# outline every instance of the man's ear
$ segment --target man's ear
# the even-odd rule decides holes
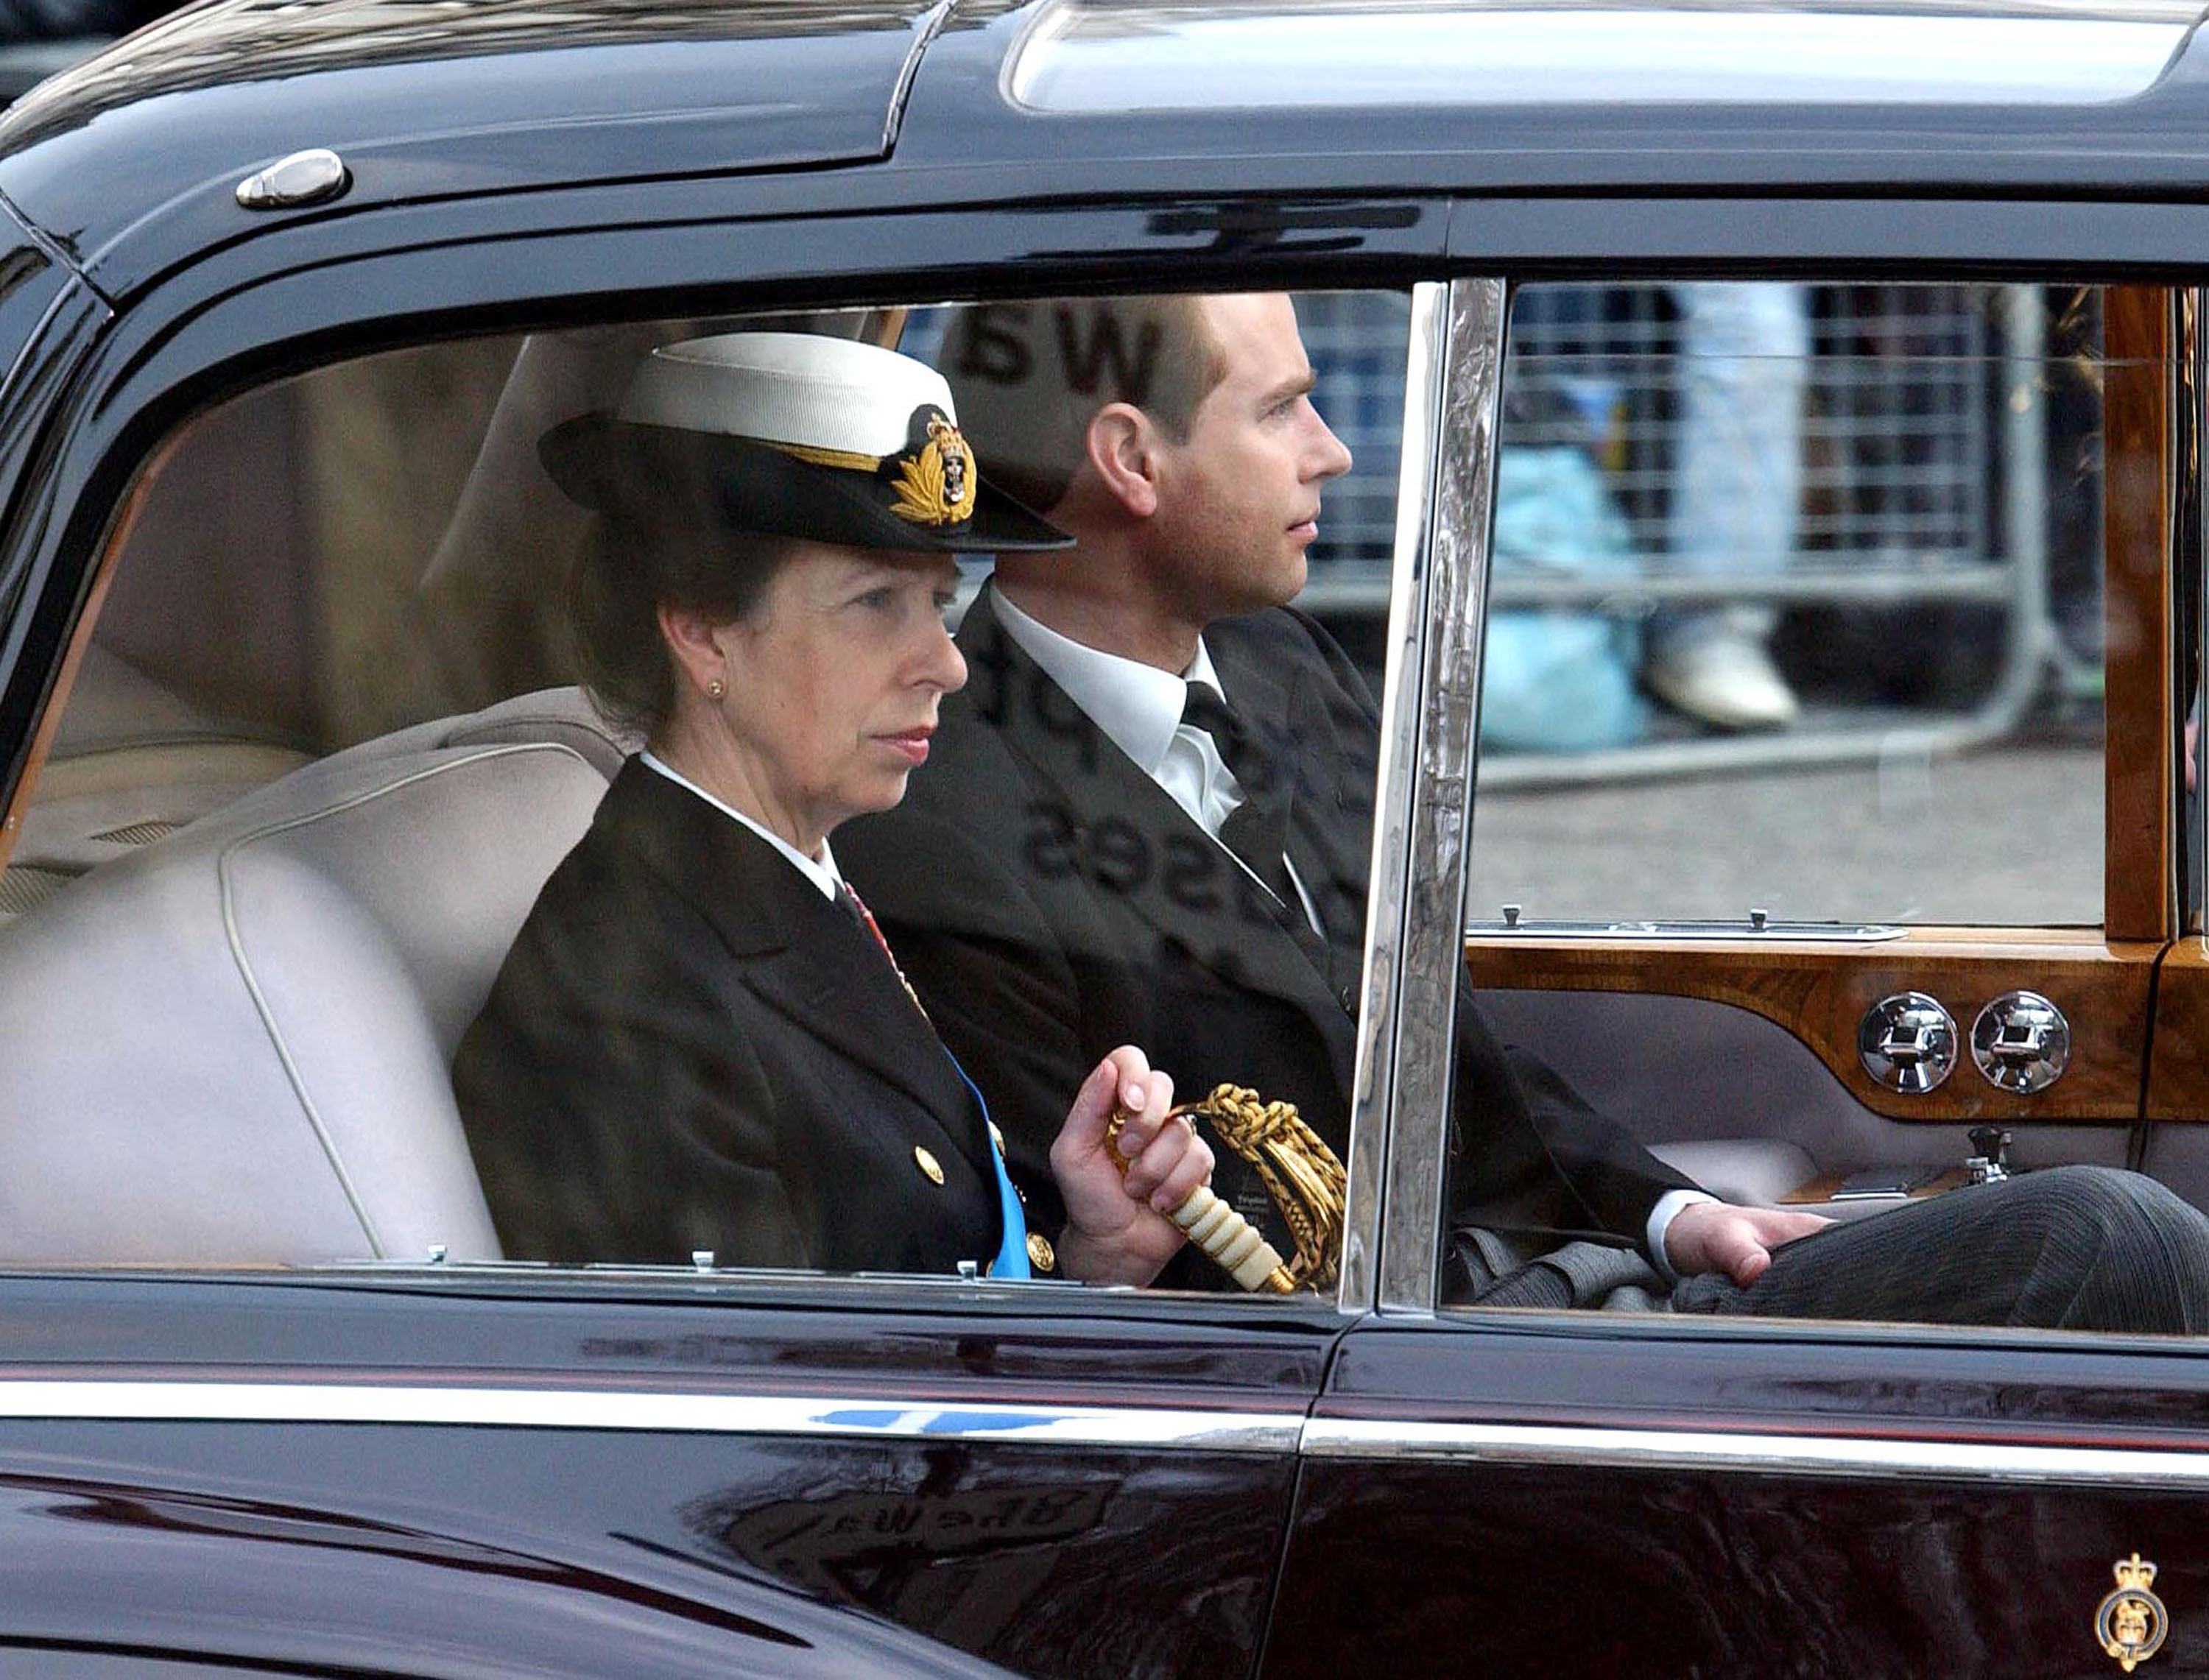
[[[1117,402],[1104,406],[1092,418],[1086,436],[1087,461],[1110,497],[1133,517],[1147,518],[1156,511],[1159,499],[1156,471],[1157,431],[1147,416],[1134,405]]]
[[[683,679],[701,695],[709,695],[711,683],[726,681],[727,660],[717,633],[720,627],[701,612],[661,604],[655,612],[660,634],[683,674]]]

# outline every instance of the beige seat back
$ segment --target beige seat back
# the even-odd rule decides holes
[[[440,1244],[455,1259],[496,1257],[497,1243],[449,1092],[448,1061],[545,877],[585,830],[623,750],[573,691],[557,691],[383,738],[302,768],[169,837],[78,880],[0,931],[0,1262],[216,1263],[421,1258]]]

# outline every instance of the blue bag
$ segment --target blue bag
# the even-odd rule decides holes
[[[1480,728],[1483,747],[1505,751],[1574,752],[1622,746],[1640,737],[1647,720],[1647,706],[1635,687],[1640,640],[1638,622],[1592,608],[1547,608],[1490,612],[1484,651]],[[1506,447],[1500,451],[1494,544],[1494,575],[1540,573],[1633,579],[1640,569],[1625,521],[1586,451],[1575,446]]]

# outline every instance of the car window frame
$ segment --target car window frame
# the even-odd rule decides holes
[[[0,557],[21,587],[0,678],[0,704],[29,717],[0,810],[0,864],[93,629],[105,581],[163,449],[200,413],[253,388],[327,364],[442,337],[708,312],[905,305],[918,298],[1029,297],[1130,288],[1411,291],[1416,356],[1418,294],[1440,295],[1438,273],[1446,217],[1434,206],[1375,221],[1363,199],[1342,203],[1344,237],[1280,252],[1244,250],[1221,231],[1235,225],[1232,200],[1193,212],[1188,201],[1005,209],[983,217],[956,208],[908,210],[898,217],[901,246],[886,266],[873,219],[837,213],[731,214],[730,196],[788,199],[787,179],[695,183],[687,215],[680,190],[659,189],[659,219],[639,225],[632,193],[581,187],[529,208],[524,231],[498,225],[515,207],[485,200],[486,227],[449,238],[466,201],[300,223],[223,248],[169,275],[102,322],[45,425],[55,444],[33,488],[45,518],[9,521]],[[1351,1139],[1350,1240],[1333,1296],[1245,1300],[1236,1311],[1347,1322],[1375,1302],[1381,1173],[1393,1100],[1364,1071],[1395,1031],[1393,948],[1369,942]],[[761,1301],[826,1290],[840,1298],[879,1303],[904,1284],[809,1273],[699,1274],[670,1268],[591,1268],[568,1276],[616,1274],[641,1286]],[[502,1290],[560,1292],[562,1273],[519,1262],[476,1268],[434,1261],[344,1265],[350,1277],[482,1276]],[[1391,634],[1384,687],[1389,718],[1416,719],[1424,635]],[[1407,395],[1399,485],[1422,483],[1442,416]],[[1390,599],[1403,600],[1429,521],[1406,518],[1399,503]],[[961,1304],[1010,1313],[1024,1309],[1015,1287],[954,1282]],[[1193,240],[1213,240],[1223,256],[1195,265],[1172,262]],[[1401,757],[1383,751],[1380,804],[1391,804]],[[1185,1298],[1175,1310],[1204,1316],[1207,1297]],[[190,1267],[178,1275],[220,1276],[224,1269]],[[1401,854],[1376,842],[1375,861]],[[1306,218],[1322,232],[1330,211]]]
[[[2167,377],[2132,382],[2104,421],[2112,443],[2153,467],[2159,494],[2153,507],[2112,507],[2105,518],[2104,578],[2117,578],[2119,555],[2138,557],[2128,593],[2104,610],[2134,611],[2140,647],[2111,673],[2106,788],[2103,946],[2127,945],[2152,971],[2163,968],[2181,925],[2182,805],[2173,701],[2186,662],[2179,627],[2195,623],[2184,604],[2206,588],[2200,539],[2208,489],[2200,466],[2206,347],[2195,323],[2203,294],[2154,275],[2137,280],[2114,263],[2082,276],[2061,257],[2020,269],[2015,207],[1971,206],[1960,226],[2002,255],[1971,264],[1952,256],[1937,269],[1821,255],[1780,262],[1770,244],[1749,260],[1719,202],[1687,207],[1687,237],[1664,229],[1656,202],[1636,202],[1622,261],[1600,265],[1584,253],[1453,264],[1436,382],[1448,449],[1432,465],[1437,487],[1426,506],[1430,527],[1425,547],[1453,557],[1448,579],[1423,575],[1417,621],[1425,639],[1418,702],[1426,719],[1402,795],[1410,874],[1426,883],[1419,906],[1431,924],[1449,906],[1463,929],[1478,746],[1475,733],[1492,555],[1492,524],[1510,298],[1520,280],[1786,279],[2045,280],[2056,273],[2134,294],[2104,358],[2162,357]],[[1398,978],[1404,1015],[1392,1063],[1399,1099],[1389,1125],[1377,1312],[1429,1317],[1439,1308],[1452,994],[1463,956],[1461,939],[1410,940]],[[1568,205],[1504,205],[1505,249],[1516,251],[1525,226],[1568,229],[1568,247],[1596,223],[1573,219]],[[2156,1103],[2157,1046],[2173,1033],[2170,1008],[2160,1000],[2149,1022],[2136,1129],[2184,1097]],[[2187,993],[2189,1021],[2209,1015],[2209,940],[2190,939],[2205,984]],[[2200,1112],[2209,1112],[2209,1069],[2182,1069]],[[1682,268],[1677,250],[1723,250],[1732,257]],[[1842,226],[1860,238],[1868,228],[1860,206],[1847,207]],[[2168,231],[2158,207],[2143,208],[2146,237]],[[1453,220],[1453,251],[1473,221],[1462,207]],[[1960,930],[1927,930],[1932,940],[1953,942]]]

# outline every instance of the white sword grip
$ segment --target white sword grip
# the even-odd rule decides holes
[[[1243,1290],[1253,1292],[1267,1289],[1286,1293],[1285,1282],[1273,1282],[1276,1274],[1285,1274],[1280,1255],[1247,1220],[1206,1186],[1199,1186],[1168,1215],[1197,1246],[1225,1268]]]

